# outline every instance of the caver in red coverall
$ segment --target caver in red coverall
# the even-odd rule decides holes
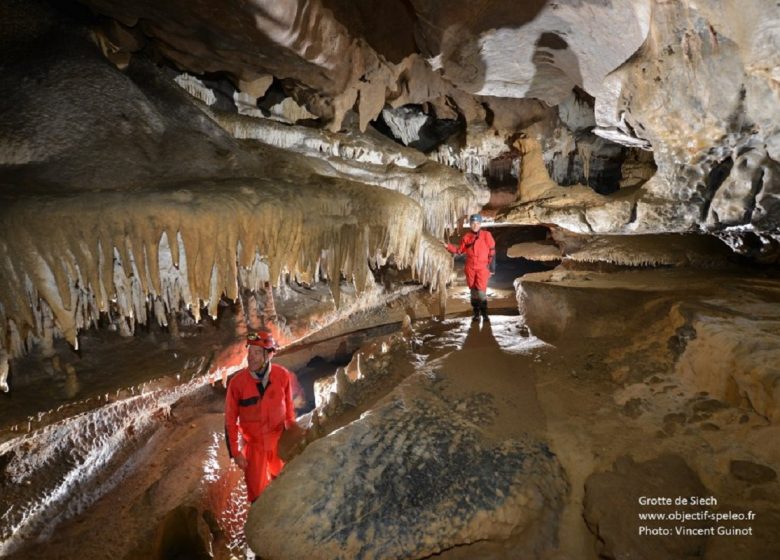
[[[459,248],[447,242],[446,246],[449,252],[457,254],[465,254],[466,258],[464,270],[466,277],[467,284],[471,291],[471,302],[474,313],[473,320],[479,320],[480,313],[484,319],[488,320],[487,307],[487,286],[490,275],[495,271],[495,240],[490,232],[481,229],[482,217],[478,214],[470,216],[470,223],[471,231],[466,232],[461,241]]]
[[[267,360],[258,372],[252,373],[249,366],[233,375],[228,384],[225,408],[226,435],[229,454],[235,459],[242,455],[246,460],[245,476],[249,503],[254,502],[270,482],[282,470],[284,463],[278,455],[278,442],[284,430],[295,423],[295,411],[292,399],[291,373],[282,366],[270,363],[270,355],[277,349],[270,333],[250,333],[247,342],[250,352],[257,352],[251,348],[258,345],[265,350]],[[244,444],[243,449],[239,451],[238,442],[239,433]],[[267,384],[263,389],[263,378],[267,373]]]

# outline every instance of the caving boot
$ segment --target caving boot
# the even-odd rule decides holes
[[[480,317],[480,300],[476,299],[472,299],[471,304],[473,309],[473,313],[472,322],[476,322],[479,321]]]
[[[487,322],[489,322],[490,321],[487,310],[488,304],[487,300],[482,300],[480,303],[480,310],[482,318]]]

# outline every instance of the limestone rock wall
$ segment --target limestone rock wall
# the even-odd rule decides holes
[[[277,177],[286,190],[265,199],[281,213],[305,199],[291,192],[338,191],[341,218],[355,223],[342,224],[306,256],[265,263],[272,283],[284,272],[302,279],[354,274],[358,287],[368,283],[364,255],[381,264],[389,247],[404,248],[399,262],[415,267],[418,277],[442,283],[445,256],[423,232],[439,236],[489,200],[484,186],[493,176],[516,202],[500,219],[521,224],[550,224],[584,234],[629,234],[694,230],[716,234],[740,252],[770,263],[780,256],[777,215],[778,164],[777,11],[770,0],[752,0],[736,5],[725,2],[533,2],[519,7],[513,2],[452,2],[446,11],[424,0],[386,5],[372,14],[365,3],[306,1],[213,4],[210,0],[119,3],[112,0],[85,0],[83,14],[61,17],[43,2],[5,4],[4,19],[19,24],[2,28],[2,80],[0,84],[0,186],[23,216],[38,215],[16,197],[35,193],[35,204],[58,206],[45,198],[57,190],[142,191],[153,185],[176,195],[177,211],[200,204],[227,216],[230,203],[212,198],[224,178],[245,180],[255,190],[257,178]],[[127,248],[127,232],[108,227],[117,238],[98,243],[93,231],[67,254],[6,266],[8,293],[30,294],[30,311],[21,312],[18,300],[3,305],[2,314],[24,318],[5,326],[5,346],[15,354],[45,332],[62,332],[75,341],[73,324],[94,324],[90,297],[104,313],[107,301],[133,313],[134,322],[155,314],[159,320],[176,305],[140,301],[145,284],[164,290],[155,277],[154,251],[164,254],[161,227],[147,214],[139,231],[155,231]],[[421,229],[405,241],[389,240],[380,231],[364,234],[373,219],[350,207],[356,181],[394,191],[419,206]],[[201,278],[184,281],[177,257],[180,231],[166,230],[174,301],[198,309],[238,290],[223,274],[237,267],[231,262],[198,264]],[[428,154],[390,141],[371,129],[371,123],[411,111],[464,126]],[[114,262],[141,264],[137,274],[124,270],[132,298],[112,294]],[[181,86],[210,106],[195,103],[157,66],[176,65]],[[343,236],[370,242],[323,258]],[[65,278],[93,278],[64,296]],[[83,264],[78,254],[102,254],[102,263]],[[387,34],[372,35],[379,28],[398,28],[398,44]],[[395,132],[401,139],[419,129],[404,125]],[[244,232],[230,232],[230,252],[241,238]],[[11,261],[17,248],[7,244],[3,250]],[[95,279],[94,270],[102,270],[102,288]],[[276,120],[256,118],[270,112]],[[72,296],[83,311],[71,307]]]
[[[597,133],[630,144],[636,139],[653,149],[659,173],[649,181],[637,203],[635,219],[623,227],[637,231],[684,230],[691,227],[720,232],[740,246],[738,232],[754,231],[761,238],[754,252],[776,252],[778,227],[775,201],[780,183],[777,175],[780,99],[778,83],[780,15],[774,2],[757,0],[738,4],[726,2],[673,2],[656,4],[653,9],[652,32],[645,43],[629,61],[607,77],[602,95],[596,97]]]
[[[704,391],[713,398],[736,405],[745,405],[772,422],[777,422],[780,397],[775,367],[778,337],[777,279],[754,279],[734,271],[722,270],[701,271],[683,267],[654,270],[625,270],[608,273],[585,270],[574,270],[561,266],[552,271],[526,275],[516,283],[519,309],[532,333],[546,341],[563,343],[566,339],[578,338],[585,324],[587,337],[620,340],[628,332],[642,332],[644,339],[636,342],[624,341],[622,351],[629,357],[639,347],[646,349],[651,346],[664,364],[657,369],[671,375],[670,380],[692,392]],[[618,381],[647,382],[643,375],[646,364],[629,362],[625,369],[613,374]]]

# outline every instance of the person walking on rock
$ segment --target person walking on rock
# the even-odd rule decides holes
[[[228,383],[225,410],[226,439],[229,455],[244,472],[249,502],[254,502],[268,485],[282,470],[284,463],[278,454],[279,440],[284,430],[295,426],[295,411],[292,398],[292,374],[283,366],[270,363],[278,348],[270,331],[262,329],[257,332],[250,332],[246,338],[248,366],[232,376]],[[239,435],[244,445],[239,449]]]
[[[447,242],[442,242],[449,252],[456,254],[465,254],[466,258],[464,271],[466,276],[467,284],[471,292],[471,303],[473,310],[473,321],[478,321],[481,315],[485,320],[489,320],[487,309],[487,286],[490,275],[495,272],[495,240],[489,231],[481,229],[483,217],[479,214],[472,214],[469,219],[470,229],[463,237],[459,247]]]

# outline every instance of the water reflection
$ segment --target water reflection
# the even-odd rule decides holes
[[[31,433],[12,432],[13,438],[0,445],[0,555],[11,553],[19,546],[37,539],[45,539],[63,521],[88,510],[96,500],[127,479],[130,472],[147,468],[143,451],[151,434],[170,411],[170,407],[185,396],[199,394],[207,379],[203,374],[187,381],[187,376],[208,368],[208,363],[202,361],[191,365],[190,372],[177,381],[175,377],[112,392],[90,400],[81,401],[81,411],[72,402],[52,416],[37,417]],[[453,318],[419,324],[402,357],[411,369],[419,371],[435,365],[452,377],[460,376],[478,392],[486,390],[485,384],[491,377],[498,394],[521,381],[522,371],[511,361],[513,353],[524,353],[543,345],[539,340],[519,337],[520,319],[516,316],[493,316],[490,322],[471,323],[470,318]],[[241,474],[226,461],[221,433],[212,432],[212,425],[205,434],[211,434],[212,441],[198,448],[209,456],[197,475],[202,485],[203,508],[215,514],[215,547],[223,547],[238,555],[243,549],[243,522],[247,515]],[[221,396],[215,393],[207,399],[213,421],[221,423]],[[321,349],[312,349],[313,355],[329,355]],[[169,453],[165,460],[176,461]],[[323,358],[329,368],[332,360]]]

